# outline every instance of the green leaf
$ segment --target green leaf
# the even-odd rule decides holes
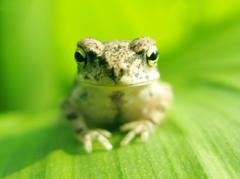
[[[69,127],[59,122],[57,112],[52,112],[48,114],[31,115],[11,113],[0,116],[0,177],[13,178],[129,178],[229,178],[240,178],[240,69],[240,24],[227,24],[220,27],[216,26],[210,27],[199,27],[197,31],[192,34],[193,38],[182,47],[171,53],[162,55],[159,67],[164,80],[168,81],[173,85],[175,97],[174,104],[168,118],[156,131],[147,143],[142,143],[137,140],[129,146],[120,148],[118,143],[124,135],[116,133],[112,139],[115,149],[109,152],[104,151],[100,146],[96,144],[96,152],[87,155],[80,144],[75,140]]]

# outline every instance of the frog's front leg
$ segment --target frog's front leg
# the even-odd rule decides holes
[[[123,146],[128,144],[138,135],[140,135],[142,141],[146,141],[147,140],[150,133],[154,131],[155,126],[152,122],[144,119],[140,119],[139,121],[136,121],[124,124],[121,128],[122,131],[129,131],[125,137],[121,142],[122,147]]]
[[[71,113],[73,114],[68,115],[68,119],[70,119],[72,125],[75,132],[75,135],[78,140],[84,144],[84,147],[87,152],[92,152],[92,144],[94,140],[95,140],[102,144],[103,147],[107,150],[111,150],[112,148],[112,146],[108,139],[110,136],[111,138],[111,134],[109,131],[101,129],[89,129],[86,125],[84,121],[84,118],[80,115],[75,113]],[[71,117],[75,116],[74,117],[74,118]]]
[[[96,140],[100,143],[101,143],[103,147],[107,150],[111,150],[112,148],[112,146],[108,139],[110,136],[111,138],[111,133],[109,131],[101,129],[91,129],[93,130],[88,130],[85,132],[79,135],[80,134],[77,134],[77,138],[81,141],[83,142],[85,150],[89,153],[92,152],[92,143],[95,139]]]
[[[112,148],[112,146],[108,139],[110,136],[111,138],[111,134],[109,131],[101,129],[89,129],[86,124],[85,122],[85,118],[77,111],[74,111],[73,108],[69,107],[66,107],[65,111],[66,117],[71,124],[74,130],[76,138],[81,142],[83,143],[85,149],[88,153],[92,152],[92,144],[94,140],[95,140],[102,144],[103,147],[107,150],[111,150]]]
[[[128,144],[138,135],[140,135],[142,141],[146,141],[151,133],[152,133],[157,125],[164,119],[166,112],[170,105],[172,98],[172,92],[171,88],[168,84],[159,82],[156,82],[141,92],[140,96],[143,100],[145,104],[145,105],[140,113],[141,115],[139,118],[132,122],[127,123],[122,125],[120,129],[123,131],[129,131],[122,141],[121,140],[121,145],[123,146]]]

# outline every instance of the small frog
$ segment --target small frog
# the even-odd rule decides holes
[[[116,41],[102,42],[92,38],[87,38],[82,40],[77,43],[77,47],[75,53],[75,59],[77,63],[78,72],[76,81],[72,90],[65,102],[63,106],[66,117],[72,124],[77,138],[84,144],[84,147],[87,152],[92,152],[92,143],[95,139],[100,142],[106,150],[112,150],[112,145],[108,140],[112,133],[106,129],[112,129],[119,126],[121,130],[128,132],[121,142],[122,147],[129,144],[138,134],[143,141],[148,140],[149,134],[153,132],[155,127],[162,121],[170,105],[172,98],[172,91],[169,85],[160,81],[160,75],[157,69],[157,63],[159,54],[154,40],[148,37],[141,37],[131,41]]]

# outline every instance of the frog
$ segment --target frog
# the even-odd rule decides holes
[[[97,141],[107,150],[111,150],[113,146],[110,141],[113,130],[119,130],[126,134],[120,142],[120,146],[126,146],[138,136],[143,142],[147,141],[150,135],[160,123],[164,120],[172,102],[173,94],[171,85],[160,80],[160,73],[158,69],[158,65],[159,53],[154,39],[149,37],[139,37],[132,40],[115,40],[103,42],[93,38],[85,38],[77,42],[76,49],[74,53],[74,57],[77,65],[77,75],[73,86],[63,105],[63,109],[65,117],[72,126],[77,140],[83,143],[84,149],[89,153],[93,151],[93,142]]]

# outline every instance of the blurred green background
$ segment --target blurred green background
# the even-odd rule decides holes
[[[121,178],[240,178],[240,110],[240,0],[205,0],[201,1],[179,0],[161,1],[153,0],[143,1],[131,0],[112,1],[42,0],[0,0],[0,178]],[[146,144],[135,143],[125,148],[117,147],[123,135],[118,133],[110,140],[116,148],[110,152],[104,152],[97,146],[97,152],[87,156],[82,147],[74,139],[70,129],[56,124],[59,106],[71,87],[76,74],[76,66],[73,56],[76,44],[79,39],[87,37],[93,37],[103,41],[117,39],[130,40],[140,36],[149,36],[156,39],[160,54],[159,67],[163,80],[169,82],[173,86],[175,98],[172,109],[167,120],[159,127]]]
[[[84,1],[76,1],[18,0],[10,1],[8,0],[1,0],[0,5],[0,24],[1,28],[0,35],[0,77],[1,81],[0,94],[0,111],[41,111],[48,110],[58,105],[62,96],[66,93],[73,80],[76,73],[76,65],[73,58],[76,42],[80,39],[86,37],[94,37],[100,40],[125,39],[133,39],[139,36],[151,36],[157,40],[159,49],[161,53],[161,60],[166,62],[165,56],[171,55],[178,48],[198,35],[204,29],[217,30],[219,25],[223,25],[238,18],[240,9],[238,0],[231,0],[227,1],[223,0],[187,1],[176,0],[166,1],[128,1],[124,0],[118,1],[96,1],[92,0]],[[167,72],[162,76],[169,77],[166,68],[173,68],[164,64],[163,68]]]

